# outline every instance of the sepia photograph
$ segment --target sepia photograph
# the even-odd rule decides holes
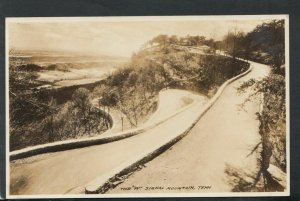
[[[225,15],[221,16],[151,16],[121,17],[6,17],[6,141],[6,191],[8,198],[47,198],[64,197],[68,198],[97,197],[151,197],[286,196],[290,194],[289,125],[289,15]]]

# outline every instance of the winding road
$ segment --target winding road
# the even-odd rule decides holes
[[[82,193],[87,183],[100,176],[105,174],[115,168],[131,160],[144,156],[168,142],[186,129],[191,123],[196,114],[194,110],[203,106],[206,102],[206,97],[186,91],[178,90],[168,90],[160,94],[160,99],[159,107],[155,115],[155,120],[148,120],[156,122],[156,118],[160,120],[167,117],[177,110],[189,106],[189,107],[157,126],[135,136],[122,140],[105,144],[78,149],[38,155],[23,159],[12,161],[10,165],[10,193],[14,195],[20,194],[24,195],[51,194]],[[172,103],[165,107],[170,97],[172,97]]]
[[[197,185],[212,185],[212,189],[216,191],[226,191],[231,187],[225,182],[221,182],[220,178],[224,178],[226,163],[240,165],[245,163],[245,156],[251,151],[251,147],[259,141],[258,124],[255,114],[259,108],[258,102],[251,102],[246,106],[246,111],[242,110],[239,105],[247,98],[247,93],[237,97],[236,88],[243,82],[252,78],[259,79],[269,74],[269,67],[251,61],[252,70],[249,74],[227,86],[224,92],[214,105],[201,119],[185,138],[154,160],[149,162],[145,168],[135,174],[109,193],[125,193],[120,190],[121,186],[136,185],[163,185],[169,183],[176,185],[192,185],[191,180]],[[66,194],[83,193],[86,185],[90,182],[117,167],[140,156],[147,155],[186,130],[197,119],[198,113],[203,107],[205,101],[194,93],[197,100],[192,102],[189,107],[155,127],[135,136],[122,140],[110,143],[72,150],[39,155],[10,162],[10,195],[16,195]],[[249,166],[254,168],[255,164]]]
[[[257,99],[247,103],[244,108],[240,106],[247,98],[252,89],[248,89],[244,94],[237,95],[236,88],[240,86],[242,82],[246,81],[252,78],[260,79],[268,75],[270,68],[266,65],[250,62],[252,69],[250,73],[227,86],[221,96],[211,109],[207,112],[193,128],[188,135],[168,150],[153,160],[145,164],[144,168],[130,176],[126,181],[107,192],[112,194],[141,193],[195,193],[228,192],[242,188],[244,184],[251,183],[255,181],[258,166],[257,161],[258,156],[257,153],[248,156],[252,149],[257,145],[260,140],[259,130],[258,132],[259,124],[255,113],[259,111],[260,103],[259,96]],[[133,186],[137,187],[134,190]]]

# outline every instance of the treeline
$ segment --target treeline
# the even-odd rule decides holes
[[[170,36],[161,34],[155,37],[151,40],[147,42],[144,46],[151,46],[160,45],[158,46],[164,47],[172,45],[191,46],[208,46],[213,49],[215,50],[216,48],[220,46],[221,41],[216,41],[213,39],[212,38],[208,39],[206,37],[202,36],[192,36],[178,37],[175,35]]]
[[[273,71],[277,74],[284,74],[285,70],[284,68],[285,60],[285,37],[284,20],[273,20],[273,21],[259,25],[253,30],[248,33],[243,32],[235,30],[228,33],[224,38],[220,46],[220,48],[228,53],[234,57],[238,57],[250,60],[269,65],[273,67]]]
[[[196,47],[203,46],[207,46],[211,48],[212,52],[215,52],[215,50],[222,50],[231,55],[235,58],[237,57],[249,60],[255,61],[272,66],[276,72],[280,74],[284,73],[285,54],[284,40],[285,36],[284,25],[284,20],[272,20],[272,21],[263,23],[259,25],[253,30],[247,33],[236,29],[234,29],[226,34],[222,40],[215,40],[211,38],[207,38],[203,36],[186,36],[182,37],[163,35],[159,35],[155,37],[144,45],[144,48],[149,47],[155,46],[159,46],[163,49],[167,49],[171,45],[192,46]]]

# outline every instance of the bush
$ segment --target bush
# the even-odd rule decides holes
[[[260,81],[252,80],[244,83],[239,89],[239,91],[242,91],[249,87],[253,87],[254,91],[250,96],[250,100],[258,94],[263,94],[263,108],[262,112],[258,115],[260,122],[260,130],[262,146],[261,159],[262,171],[267,171],[270,163],[278,167],[283,171],[286,172],[286,109],[285,86],[285,77],[277,74],[271,73],[269,76]]]

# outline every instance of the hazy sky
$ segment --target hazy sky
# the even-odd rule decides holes
[[[8,23],[9,48],[25,50],[56,50],[71,51],[87,53],[103,54],[121,56],[131,56],[133,51],[137,51],[145,42],[160,34],[183,36],[190,35],[201,35],[209,38],[213,38],[220,40],[227,32],[235,27],[240,31],[249,32],[257,25],[268,19],[250,20],[229,19],[227,20],[212,20],[195,19],[191,20],[183,18],[179,20],[173,18],[165,20],[162,16],[160,20],[153,20],[149,19],[145,20],[125,20],[119,21],[115,19],[106,21],[102,19],[99,21],[96,20],[88,21],[88,19],[77,21],[76,20],[60,22],[59,21],[53,22],[47,20],[43,22],[34,21],[28,22],[29,21],[12,22]]]

